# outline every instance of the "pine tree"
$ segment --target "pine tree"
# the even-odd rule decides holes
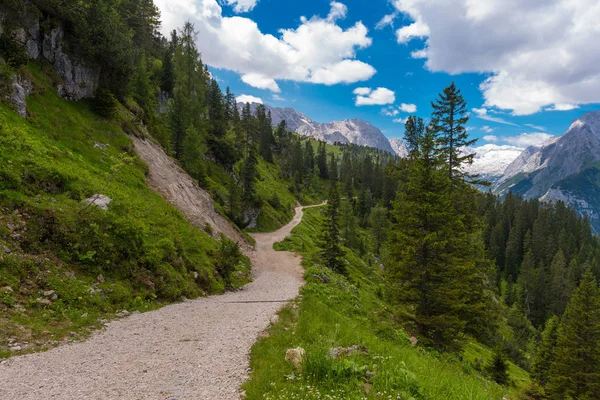
[[[475,144],[476,139],[469,140],[465,125],[468,121],[467,108],[467,104],[462,95],[453,82],[450,86],[446,87],[437,100],[430,103],[433,109],[431,127],[438,138],[442,153],[448,166],[447,171],[448,175],[453,182],[461,181],[470,176],[463,169],[464,164],[472,164],[475,154],[461,155],[461,149]]]
[[[519,289],[519,302],[525,311],[524,311],[527,318],[531,318],[532,310],[536,302],[539,303],[537,296],[535,284],[537,280],[535,275],[537,272],[533,253],[530,249],[526,254],[521,267],[521,272],[517,281]]]
[[[325,266],[336,272],[343,274],[347,272],[344,262],[340,259],[344,254],[340,246],[339,217],[340,199],[337,186],[337,182],[335,180],[331,182],[328,201],[325,211],[325,216],[322,227],[322,233],[321,258]]]
[[[287,129],[286,122],[287,121],[283,120],[277,125],[275,136],[278,150],[280,151],[285,147],[287,147]]]
[[[250,103],[246,103],[242,109],[241,122],[242,133],[244,136],[243,142],[242,144],[245,155],[247,155],[249,151],[249,147],[252,143],[252,139],[254,135],[254,130],[255,130]]]
[[[258,121],[260,136],[259,148],[259,152],[262,158],[269,163],[273,163],[272,146],[273,148],[274,140],[273,133],[271,124],[272,124],[270,111],[265,114],[264,111],[264,105],[258,109],[262,109],[259,115]]]
[[[419,149],[415,159],[408,168],[406,182],[401,182],[398,197],[394,204],[393,216],[396,223],[391,230],[386,252],[387,280],[390,285],[389,292],[392,302],[408,305],[412,311],[412,317],[416,326],[423,335],[442,348],[448,348],[466,325],[457,316],[462,303],[453,285],[458,278],[456,267],[457,260],[452,250],[455,243],[457,226],[452,210],[451,198],[449,194],[450,181],[443,165],[443,161],[437,152],[434,132],[429,129],[419,141]]]
[[[329,179],[329,170],[327,162],[326,146],[324,142],[319,142],[319,145],[317,157],[317,166],[319,170],[319,176],[323,179]]]
[[[600,399],[600,290],[591,271],[587,270],[582,277],[580,285],[575,291],[568,304],[560,324],[558,331],[555,360],[550,367],[547,389],[553,399],[571,398],[576,399]]]
[[[144,54],[141,58],[134,83],[134,98],[144,112],[143,119],[144,123],[148,124],[153,120],[157,107],[156,90],[151,80],[150,74],[148,71],[147,60]]]
[[[486,369],[491,378],[497,383],[501,385],[507,385],[509,381],[508,367],[508,363],[506,357],[503,350],[501,346],[497,346],[494,351],[492,359],[490,363]]]
[[[225,99],[224,100],[225,112],[225,116],[228,122],[229,121],[233,121],[234,117],[234,112],[237,111],[237,104],[235,96],[231,91],[229,87],[226,87]]]
[[[171,34],[171,39],[166,50],[164,54],[163,61],[163,70],[161,78],[161,90],[165,92],[170,96],[172,96],[175,84],[174,68],[173,63],[173,59],[178,42],[177,30],[173,30]]]
[[[337,181],[338,179],[338,167],[336,158],[334,154],[330,152],[330,158],[328,167],[329,173],[328,171],[328,176],[331,181]]]
[[[296,192],[300,191],[304,180],[303,167],[304,169],[303,153],[300,141],[295,141],[293,145],[291,163],[292,173],[294,180]]]
[[[312,176],[314,169],[314,152],[312,144],[310,140],[308,140],[305,144],[304,152],[303,156],[304,166],[304,172],[305,176]]]
[[[344,241],[346,247],[357,249],[360,241],[358,230],[358,223],[352,207],[351,198],[346,198],[341,201],[340,214],[340,230],[341,236]]]
[[[425,131],[425,127],[424,122],[422,118],[418,118],[414,116],[409,116],[405,125],[404,141],[410,156],[412,157],[418,153],[418,145],[420,138],[424,135]]]
[[[242,168],[242,201],[245,208],[252,206],[255,201],[255,181],[258,175],[257,166],[258,161],[254,147],[250,146]]]
[[[567,263],[562,250],[559,250],[554,257],[550,266],[550,287],[549,287],[551,295],[550,308],[551,313],[558,315],[562,315],[565,309],[569,299],[574,289],[575,282],[571,282],[570,279]]]
[[[558,330],[560,321],[557,316],[552,316],[547,322],[533,361],[532,377],[543,386],[547,385],[549,370],[555,359]]]
[[[227,208],[228,215],[235,224],[241,224],[242,204],[242,195],[239,184],[233,178],[229,186],[228,201],[228,210]]]
[[[381,247],[385,241],[388,222],[387,208],[381,207],[376,207],[371,210],[370,219],[370,226],[371,236],[373,240],[373,248],[376,255],[380,254]]]
[[[225,100],[218,84],[215,79],[211,79],[209,88],[208,89],[208,114],[210,125],[210,133],[217,138],[221,138],[225,135],[227,128],[226,110],[224,100]]]
[[[206,174],[204,165],[202,162],[201,140],[197,131],[191,126],[189,126],[185,133],[184,140],[182,146],[182,154],[181,159],[182,165],[186,171],[202,185],[205,183]]]

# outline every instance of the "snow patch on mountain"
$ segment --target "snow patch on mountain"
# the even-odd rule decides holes
[[[465,149],[463,153],[474,154],[473,164],[465,166],[465,170],[472,174],[477,174],[488,177],[497,177],[502,175],[506,169],[516,158],[520,156],[523,151],[520,147],[508,145],[503,145],[488,144],[478,147]]]

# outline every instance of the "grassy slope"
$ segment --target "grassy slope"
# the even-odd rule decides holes
[[[262,339],[253,347],[251,357],[252,376],[245,388],[248,399],[379,399],[500,399],[510,391],[487,380],[468,361],[460,361],[457,356],[434,353],[411,345],[406,334],[394,321],[381,296],[383,282],[378,267],[371,267],[347,249],[349,279],[318,267],[316,260],[318,248],[315,240],[318,236],[321,208],[307,210],[303,221],[285,241],[276,245],[279,250],[292,250],[302,253],[306,283],[297,302],[283,309],[278,322],[271,326],[268,336]],[[327,358],[328,349],[338,346],[350,346],[357,344],[367,346],[369,355],[354,355],[338,361]],[[286,349],[302,346],[306,351],[306,360],[300,374],[284,359]],[[491,356],[490,350],[476,343],[470,343],[465,352],[465,360],[477,358],[486,362]],[[512,378],[520,381],[525,373],[511,364]],[[330,282],[325,284],[316,276],[329,276]]]
[[[121,129],[121,122],[103,119],[92,113],[85,102],[71,103],[59,98],[49,78],[36,67],[30,67],[39,93],[28,100],[30,117],[26,122],[4,104],[0,106],[0,358],[10,355],[7,345],[9,338],[30,342],[26,350],[33,350],[61,340],[72,331],[83,332],[120,309],[147,310],[168,302],[223,291],[225,285],[213,267],[213,253],[218,247],[218,242],[190,225],[176,209],[145,185],[146,166],[135,155],[130,140]],[[86,206],[82,201],[96,193],[104,194],[113,199],[108,211]],[[234,287],[248,281],[249,260],[245,259],[239,265],[233,279]],[[108,145],[103,150],[94,144]],[[54,295],[43,292],[54,291]]]
[[[277,154],[274,163],[268,163],[259,157],[257,169],[259,176],[255,188],[257,196],[263,200],[263,205],[257,221],[257,227],[248,231],[268,232],[273,231],[288,223],[294,215],[294,208],[298,202],[306,205],[319,203],[326,199],[327,193],[327,182],[317,178],[311,188],[304,188],[298,199],[291,190],[292,186],[291,179],[283,179]],[[209,161],[206,163],[207,169],[207,179],[206,188],[216,201],[216,207],[223,215],[227,214],[224,208],[228,201],[229,189],[231,182],[231,176],[218,164]],[[327,144],[327,150],[339,156],[341,152],[339,147]],[[235,167],[238,172],[242,167],[243,161],[239,161]],[[317,141],[311,141],[316,150]]]

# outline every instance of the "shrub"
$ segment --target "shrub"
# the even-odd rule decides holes
[[[243,256],[239,244],[221,234],[220,243],[218,249],[214,252],[213,256],[215,268],[224,281],[227,288],[231,286],[231,275],[242,260]]]

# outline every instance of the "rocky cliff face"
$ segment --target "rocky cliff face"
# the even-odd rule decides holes
[[[521,194],[526,198],[540,198],[546,201],[563,201],[574,208],[582,214],[587,215],[596,229],[600,230],[600,110],[586,114],[575,120],[564,135],[542,146],[528,148],[512,163],[508,166],[503,177],[493,188],[494,193],[503,194],[509,190]]]
[[[402,158],[403,158],[408,156],[408,150],[406,146],[402,140],[401,139],[393,138],[395,139],[390,139],[389,142],[395,154]]]
[[[285,120],[288,129],[302,135],[325,141],[331,144],[336,143],[349,143],[376,148],[382,150],[395,154],[395,152],[387,139],[380,130],[368,122],[358,119],[335,121],[327,123],[319,123],[312,121],[309,117],[291,108],[278,108],[265,105],[266,109],[271,112],[272,122],[274,126]],[[251,108],[254,113],[256,111],[257,103],[252,103]],[[240,102],[237,106],[241,109],[244,105]]]
[[[64,33],[64,26],[59,26],[53,29],[48,33],[42,31],[38,14],[26,13],[21,16],[18,27],[10,30],[5,29],[5,19],[2,13],[2,9],[0,5],[0,35],[11,35],[13,40],[24,47],[28,57],[33,60],[38,60],[42,59],[48,61],[53,67],[62,80],[57,86],[58,93],[65,99],[76,101],[93,97],[99,83],[100,67],[87,65],[81,61],[68,55],[63,49]],[[12,84],[13,94],[8,97],[14,104],[21,116],[26,117],[26,98],[30,91],[30,83],[25,81],[22,77],[14,76]]]

